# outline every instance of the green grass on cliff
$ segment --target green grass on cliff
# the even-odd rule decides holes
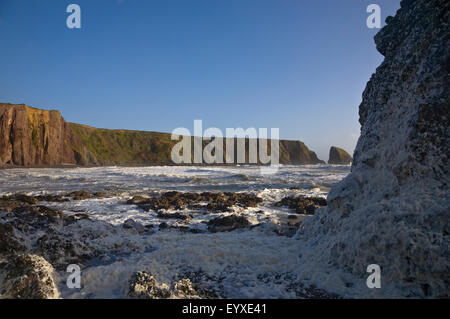
[[[72,130],[85,146],[86,150],[94,156],[98,163],[91,163],[104,165],[113,164],[166,164],[171,162],[171,151],[172,147],[178,141],[171,141],[171,134],[164,133],[124,130],[118,130],[100,129],[78,124],[70,123]]]

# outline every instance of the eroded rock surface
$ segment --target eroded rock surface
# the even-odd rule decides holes
[[[59,293],[54,281],[53,276],[54,268],[45,259],[39,256],[31,254],[26,255],[10,256],[0,264],[0,298],[41,299],[52,299],[59,298]]]
[[[450,222],[449,158],[450,152],[449,125],[450,42],[449,29],[450,2],[445,0],[424,1],[420,0],[403,0],[396,16],[387,20],[388,24],[375,37],[377,48],[386,58],[367,84],[359,110],[361,133],[354,155],[351,174],[332,188],[328,196],[328,206],[316,212],[315,216],[305,220],[299,238],[307,239],[302,250],[305,261],[313,265],[325,265],[343,270],[365,280],[367,265],[380,264],[384,290],[364,290],[367,295],[384,293],[392,297],[448,297],[450,293]]]
[[[190,279],[186,278],[178,281],[173,284],[172,287],[166,284],[157,282],[153,275],[150,274],[145,271],[140,271],[133,274],[129,282],[129,288],[128,297],[134,299],[204,299],[219,298],[214,292],[202,288],[196,284],[192,283]]]

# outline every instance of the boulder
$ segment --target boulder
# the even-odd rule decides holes
[[[228,215],[230,216],[219,217],[212,220],[208,222],[208,229],[212,232],[225,232],[232,231],[236,229],[248,227],[251,225],[250,223],[245,217],[236,215]]]
[[[27,255],[22,255],[9,257],[6,262],[0,263],[0,298],[23,299],[55,299],[60,297],[59,293],[53,278],[54,268],[43,258],[36,255],[29,254]]]

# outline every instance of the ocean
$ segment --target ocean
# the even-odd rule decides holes
[[[169,285],[179,278],[192,278],[193,273],[202,286],[206,286],[225,298],[296,298],[303,295],[308,271],[300,267],[301,261],[298,255],[298,240],[293,236],[281,236],[274,231],[296,212],[286,207],[275,207],[275,203],[286,197],[293,196],[326,197],[330,188],[350,172],[350,166],[319,165],[281,166],[274,175],[261,175],[259,167],[251,166],[221,167],[189,166],[65,168],[13,169],[0,170],[0,196],[20,193],[29,195],[66,194],[73,191],[84,190],[90,193],[103,192],[108,196],[61,202],[44,202],[40,204],[59,210],[68,215],[87,214],[92,222],[62,228],[67,235],[81,241],[89,237],[88,247],[103,253],[81,264],[83,289],[68,289],[65,280],[67,276],[64,270],[58,269],[58,286],[63,298],[121,298],[127,295],[129,278],[134,272],[144,270],[150,273],[160,282]],[[133,196],[139,195],[157,197],[167,191],[192,192],[243,192],[256,195],[263,200],[258,207],[234,207],[234,212],[219,212],[192,215],[188,227],[196,232],[179,231],[180,226],[186,226],[186,221],[162,218],[157,212],[144,210],[126,202]],[[238,214],[245,217],[253,226],[228,232],[208,233],[207,223],[216,217]],[[123,231],[122,226],[129,218],[151,230],[143,234]],[[111,250],[112,246],[121,246],[122,250]],[[158,226],[165,222],[164,230]]]

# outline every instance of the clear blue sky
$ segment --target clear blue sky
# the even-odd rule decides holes
[[[374,46],[373,37],[377,31],[366,27],[366,8],[371,2],[381,5],[383,25],[387,15],[393,15],[399,7],[399,0],[157,0],[0,0],[0,101],[60,110],[66,120],[104,128],[119,128],[170,132],[177,127],[186,127],[193,131],[193,119],[202,119],[205,127],[258,127],[279,127],[281,138],[302,140],[323,159],[327,159],[330,145],[340,146],[352,153],[359,133],[358,110],[365,84],[383,59]],[[82,28],[78,30],[66,28],[66,6],[71,3],[79,4],[82,11]]]

